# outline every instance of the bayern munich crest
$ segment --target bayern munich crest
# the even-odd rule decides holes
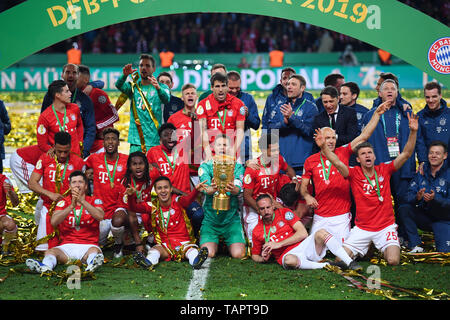
[[[445,37],[437,40],[431,45],[428,54],[428,60],[432,68],[437,72],[443,74],[450,74],[450,37]]]

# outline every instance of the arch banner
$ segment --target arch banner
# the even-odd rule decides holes
[[[156,16],[184,13],[206,12],[223,13],[242,13],[268,16],[299,21],[335,31],[360,40],[389,52],[426,73],[446,86],[450,88],[450,33],[448,27],[434,19],[414,9],[395,0],[229,0],[225,1],[211,0],[29,0],[0,14],[0,71],[32,54],[61,41],[95,29],[126,21]]]

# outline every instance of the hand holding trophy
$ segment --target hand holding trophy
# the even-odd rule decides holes
[[[214,156],[213,161],[213,172],[214,180],[217,186],[218,191],[216,193],[213,198],[212,208],[218,212],[220,211],[226,211],[230,209],[230,196],[226,195],[227,190],[227,186],[234,181],[234,174],[235,162],[235,158],[227,155],[222,154]]]

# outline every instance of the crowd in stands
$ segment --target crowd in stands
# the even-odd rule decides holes
[[[359,40],[337,32],[301,22],[271,17],[232,13],[196,13],[194,14],[180,14],[148,18],[121,23],[92,31],[52,46],[43,51],[47,53],[65,52],[75,40],[84,53],[93,53],[97,54],[106,53],[155,53],[166,49],[176,53],[246,53],[269,52],[277,48],[285,52],[343,52],[348,45],[352,46],[353,51],[370,51],[374,49],[371,45]],[[450,6],[448,2],[439,0],[434,2],[404,0],[403,2],[437,19],[448,26]]]
[[[194,13],[172,15],[148,18],[121,23],[92,31],[52,46],[43,51],[49,53],[66,52],[75,40],[84,53],[136,53],[159,52],[166,49],[176,53],[246,53],[269,52],[277,48],[285,52],[343,52],[347,45],[351,45],[354,51],[364,51],[373,50],[372,46],[361,41],[339,33],[301,22],[263,16],[232,13]],[[445,25],[449,25],[450,4],[446,0],[426,1],[400,0],[404,3],[440,21]],[[0,12],[24,1],[3,1],[0,5]]]

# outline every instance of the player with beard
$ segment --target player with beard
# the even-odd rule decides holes
[[[218,72],[211,77],[210,81],[212,93],[198,103],[196,113],[199,120],[202,140],[202,144],[206,161],[212,159],[213,153],[211,149],[216,135],[225,134],[229,136],[235,144],[232,146],[234,149],[233,154],[237,156],[240,152],[240,147],[244,137],[245,109],[244,103],[239,99],[228,93],[228,79],[226,74]]]
[[[243,211],[243,222],[245,231],[251,244],[252,241],[252,232],[259,219],[258,209],[256,203],[257,196],[261,194],[270,194],[275,200],[278,195],[278,186],[282,183],[281,179],[283,174],[280,171],[286,172],[288,176],[287,182],[292,182],[296,183],[297,180],[295,172],[286,162],[279,152],[279,137],[273,133],[271,134],[262,133],[259,142],[259,147],[262,153],[258,158],[252,161],[256,165],[249,164],[244,172],[243,189],[244,204]]]
[[[134,256],[136,263],[146,268],[156,265],[159,261],[170,260],[180,260],[186,258],[194,269],[199,269],[208,256],[208,250],[205,246],[199,250],[195,243],[195,239],[185,210],[196,197],[200,191],[203,191],[205,187],[204,182],[198,184],[188,195],[182,196],[177,196],[173,195],[172,185],[169,178],[162,176],[155,180],[154,185],[157,198],[154,202],[142,202],[140,206],[138,203],[134,209],[134,203],[131,204],[131,209],[138,212],[145,212],[151,215],[152,227],[155,232],[155,240],[157,244],[148,251],[147,256],[138,251]]]
[[[258,263],[263,263],[268,262],[272,256],[278,263],[287,269],[320,269],[329,264],[335,264],[340,266],[345,269],[351,269],[356,270],[361,268],[356,262],[351,259],[336,239],[324,229],[320,229],[316,233],[309,235],[300,220],[290,209],[282,208],[275,209],[274,201],[270,195],[266,194],[261,194],[256,200],[261,219],[253,231],[253,237],[252,260]],[[326,254],[327,249],[341,259],[345,263],[324,262],[320,262]]]
[[[120,188],[119,186],[126,172],[128,155],[120,153],[118,150],[120,142],[119,138],[120,134],[119,131],[113,128],[106,128],[103,132],[103,140],[105,152],[92,154],[85,160],[86,168],[93,168],[94,196],[103,199],[104,217],[100,224],[100,245],[105,245],[109,233],[111,228],[111,220],[115,211],[119,205],[118,201]]]
[[[418,130],[418,116],[407,113],[410,133],[406,144],[401,153],[392,161],[375,165],[375,153],[371,143],[365,142],[360,144],[355,148],[356,158],[361,167],[349,167],[336,156],[328,147],[323,134],[319,128],[316,132],[316,141],[322,152],[343,177],[348,179],[356,204],[356,215],[355,224],[343,245],[345,249],[352,258],[358,255],[364,256],[367,252],[372,241],[376,248],[382,252],[389,265],[398,265],[400,260],[400,247],[391,196],[390,179],[393,173],[399,170],[413,154]]]

